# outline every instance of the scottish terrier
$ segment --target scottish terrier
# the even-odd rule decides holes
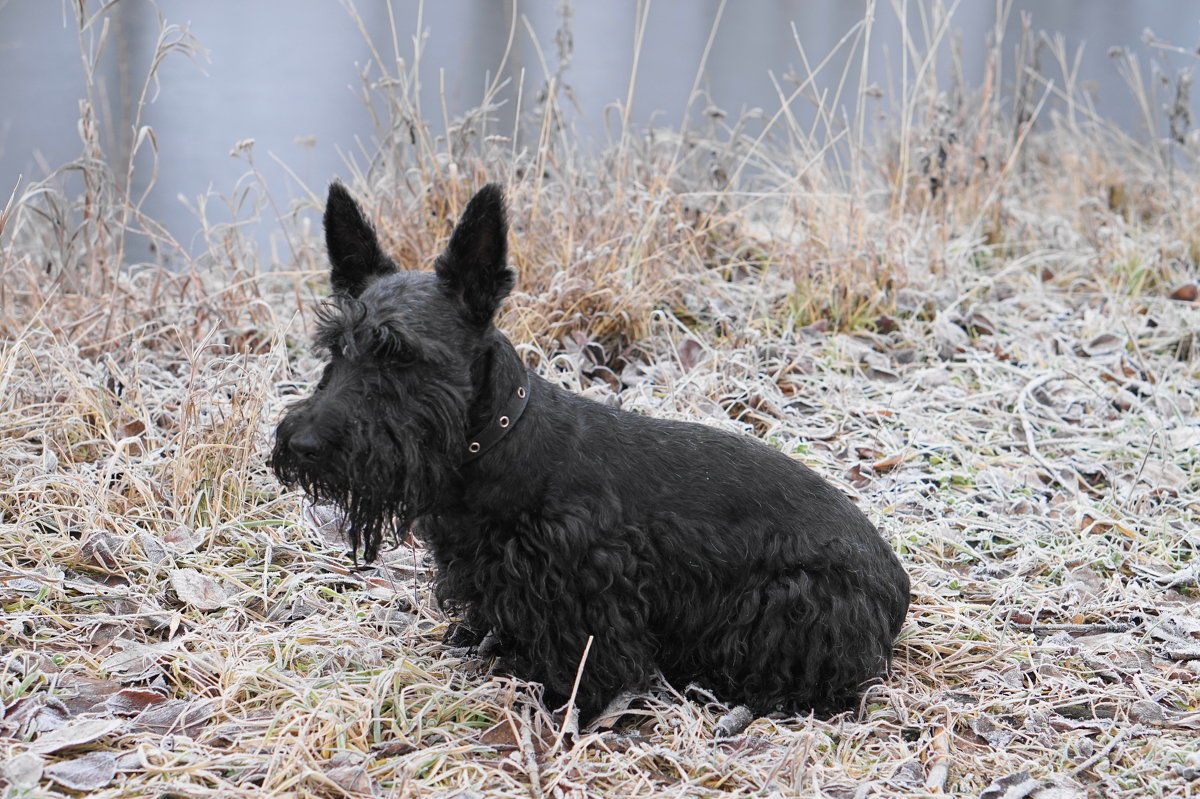
[[[543,684],[545,704],[556,708],[573,694],[581,716],[592,719],[620,694],[644,689],[659,673],[678,688],[694,683],[726,703],[743,705],[757,716],[778,711],[832,713],[852,706],[863,687],[884,677],[908,604],[909,580],[898,559],[865,516],[846,496],[800,463],[754,439],[694,423],[656,419],[585,400],[529,372],[493,318],[515,281],[507,262],[507,224],[503,191],[495,184],[483,187],[466,206],[432,274],[402,269],[381,250],[375,231],[345,187],[334,182],[323,214],[333,296],[320,312],[316,344],[329,358],[314,394],[292,406],[278,425],[271,465],[281,482],[341,508],[353,552],[373,560],[384,538],[414,530],[427,545],[436,563],[436,594],[443,607],[461,615],[454,643],[492,642],[507,672]]]

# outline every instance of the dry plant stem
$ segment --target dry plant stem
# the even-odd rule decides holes
[[[521,751],[529,781],[529,792],[532,799],[544,799],[544,794],[541,785],[541,775],[532,738],[532,724],[527,712],[524,722],[519,726],[521,745]]]
[[[1013,628],[1038,635],[1048,635],[1060,632],[1083,634],[1112,633],[1119,633],[1129,631],[1133,625],[1119,623],[1113,624],[1104,623],[1088,624],[1032,624],[1012,623]]]
[[[949,733],[945,727],[939,727],[934,734],[929,747],[931,754],[927,774],[924,785],[927,791],[934,794],[944,793],[949,773],[949,769],[951,760],[949,738]]]
[[[579,732],[579,713],[575,703],[580,682],[582,678],[590,650],[594,637],[589,635],[582,654],[570,695],[567,702],[562,709],[563,715],[563,720],[555,743],[556,747],[561,747],[562,742],[567,735],[578,736]]]
[[[1051,380],[1057,379],[1057,375],[1047,374],[1030,380],[1023,388],[1019,396],[1017,405],[1029,453],[1043,468],[1048,476],[1065,489],[1072,492],[1076,490],[1075,486],[1066,484],[1057,471],[1046,459],[1038,449],[1028,411],[1027,402],[1032,393]]]

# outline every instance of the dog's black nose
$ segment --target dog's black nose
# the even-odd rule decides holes
[[[313,459],[322,451],[322,443],[318,436],[308,431],[303,431],[297,433],[290,438],[288,442],[288,446],[292,453],[299,457],[306,459]]]

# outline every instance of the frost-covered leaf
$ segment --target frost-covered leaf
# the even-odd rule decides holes
[[[322,541],[331,546],[343,546],[347,544],[346,525],[345,517],[341,510],[331,505],[317,505],[306,501],[302,508],[301,515],[310,530],[316,533]]]
[[[990,316],[983,312],[978,310],[972,310],[967,315],[964,321],[967,329],[978,335],[993,335],[1000,329],[998,324]]]
[[[133,688],[126,688],[111,696],[103,703],[103,707],[113,714],[120,716],[132,716],[140,713],[150,706],[165,701],[167,697],[156,691]]]
[[[33,595],[39,593],[46,584],[38,580],[27,577],[16,576],[0,580],[0,596],[7,597],[14,595]]]
[[[706,352],[702,344],[694,339],[688,338],[679,345],[678,352],[680,364],[684,372],[690,371],[702,361],[706,354]]]
[[[375,599],[382,600],[392,600],[397,596],[396,583],[392,580],[379,577],[368,577],[364,579],[366,584],[368,596]]]
[[[519,744],[513,724],[506,720],[494,725],[483,732],[479,739],[481,743],[498,749],[507,750],[518,748]]]
[[[40,736],[30,746],[30,752],[46,754],[89,743],[116,731],[124,726],[124,722],[116,719],[89,719],[74,722]]]
[[[993,748],[1003,751],[1014,738],[1016,734],[1011,730],[998,726],[989,716],[980,716],[969,721],[969,725],[974,732],[986,741]]]
[[[171,585],[182,602],[201,610],[214,610],[224,607],[228,601],[228,594],[220,582],[193,569],[176,569],[171,572]]]
[[[1156,702],[1149,700],[1137,700],[1131,706],[1129,712],[1130,720],[1137,723],[1159,726],[1165,723],[1168,717],[1166,712],[1162,706]]]
[[[914,375],[916,383],[920,388],[930,389],[949,384],[952,380],[952,376],[949,370],[939,367],[933,367],[920,370]]]
[[[967,333],[944,313],[939,313],[931,325],[934,340],[938,343],[940,356],[945,360],[951,359],[955,352],[965,350],[970,342]]]
[[[194,531],[189,528],[180,526],[165,534],[162,540],[169,548],[180,554],[186,554],[195,550],[205,540],[205,535],[199,531]]]
[[[61,699],[72,715],[92,710],[123,688],[122,683],[114,680],[103,680],[84,674],[66,673],[59,679],[59,687],[69,692],[61,695]]]
[[[330,768],[325,773],[327,777],[348,793],[369,794],[374,792],[374,782],[366,769],[359,765],[348,765]]]
[[[115,646],[120,646],[122,650],[109,656],[101,663],[101,667],[110,674],[124,678],[129,681],[149,678],[157,670],[159,660],[177,651],[181,643],[177,641],[149,644],[119,638],[113,642]]]
[[[194,737],[207,723],[214,713],[211,703],[180,699],[168,699],[148,707],[131,721],[134,730],[147,730],[158,734],[181,733]]]
[[[1152,667],[1151,656],[1144,646],[1140,645],[1130,633],[1099,633],[1077,637],[1074,643],[1079,649],[1084,660],[1096,673],[1111,677],[1118,677],[1123,674],[1141,671]]]
[[[1090,357],[1098,357],[1124,350],[1125,345],[1125,339],[1118,335],[1110,333],[1103,333],[1093,338],[1081,346],[1083,353]]]
[[[55,764],[45,768],[44,774],[56,783],[74,791],[87,792],[99,790],[112,781],[116,774],[116,758],[111,752],[93,752],[77,758]]]
[[[122,752],[116,755],[116,767],[118,771],[131,772],[143,771],[146,766],[144,760],[146,753],[139,749],[135,749]]]
[[[1039,780],[1032,778],[1027,770],[1023,770],[995,780],[980,794],[980,799],[1026,799],[1043,787],[1043,783]]]
[[[30,752],[24,752],[13,757],[4,762],[2,769],[4,778],[18,791],[27,791],[36,786],[42,777],[44,766],[44,760],[40,755]]]
[[[1173,463],[1152,459],[1141,465],[1137,477],[1137,481],[1152,488],[1176,491],[1188,482],[1189,476],[1183,469]]]
[[[32,734],[45,733],[66,726],[72,713],[59,698],[40,693],[20,698],[3,711],[3,721],[0,721],[0,733],[13,738],[25,738]]]
[[[119,571],[121,562],[125,559],[125,543],[120,537],[108,532],[98,532],[92,534],[82,545],[80,549],[80,557],[83,562],[97,569],[111,573]]]
[[[884,473],[892,471],[904,461],[905,457],[903,453],[896,453],[876,461],[871,464],[872,469],[877,473]]]
[[[161,539],[153,534],[143,531],[138,534],[138,541],[144,556],[151,564],[160,564],[169,560],[171,555]]]

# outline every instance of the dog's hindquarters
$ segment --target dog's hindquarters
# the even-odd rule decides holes
[[[601,537],[627,541],[629,564],[645,577],[634,589],[648,599],[650,631],[657,664],[677,688],[696,681],[730,704],[744,704],[761,714],[775,710],[835,712],[852,703],[866,685],[884,676],[908,605],[909,580],[895,554],[860,510],[843,494],[806,467],[757,441],[697,424],[658,420],[591,407],[574,409],[589,416],[584,438],[573,452],[612,454],[597,439],[621,443],[622,470],[636,477],[636,483],[595,460],[581,471],[597,483],[624,486],[619,510],[625,522]]]
[[[744,704],[760,715],[775,711],[832,713],[848,708],[866,685],[884,677],[907,602],[908,578],[891,573],[866,574],[833,568],[807,570],[797,564],[789,568],[781,564],[743,577],[741,583],[696,590],[680,604],[687,610],[662,621],[664,643],[660,656],[663,671],[673,684],[701,683],[728,704]]]

